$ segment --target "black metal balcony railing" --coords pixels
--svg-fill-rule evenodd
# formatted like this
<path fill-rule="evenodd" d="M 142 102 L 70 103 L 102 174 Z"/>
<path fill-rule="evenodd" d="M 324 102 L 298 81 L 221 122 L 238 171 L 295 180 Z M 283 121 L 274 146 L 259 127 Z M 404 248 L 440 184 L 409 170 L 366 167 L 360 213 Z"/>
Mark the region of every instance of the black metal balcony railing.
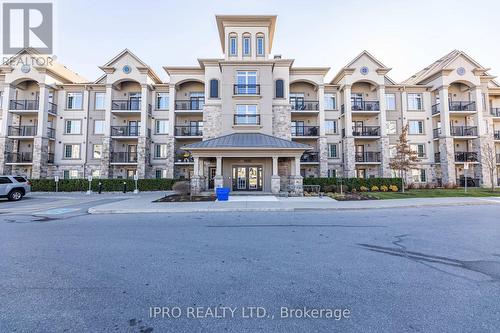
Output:
<path fill-rule="evenodd" d="M 234 95 L 260 95 L 260 84 L 236 84 L 234 85 L 234 89 L 233 91 Z"/>
<path fill-rule="evenodd" d="M 55 163 L 54 162 L 54 154 L 52 153 L 48 153 L 48 155 L 47 162 L 51 164 Z"/>
<path fill-rule="evenodd" d="M 354 126 L 353 129 L 353 136 L 380 136 L 380 127 L 378 126 L 368 126 L 358 127 Z"/>
<path fill-rule="evenodd" d="M 473 101 L 450 101 L 449 104 L 449 110 L 452 111 L 475 111 L 476 109 L 476 103 Z"/>
<path fill-rule="evenodd" d="M 175 136 L 202 136 L 203 134 L 203 127 L 201 126 L 175 126 L 174 128 L 174 132 Z"/>
<path fill-rule="evenodd" d="M 20 153 L 7 153 L 6 155 L 6 159 L 7 163 L 32 163 L 33 159 L 33 155 L 32 152 L 22 152 Z"/>
<path fill-rule="evenodd" d="M 113 152 L 111 155 L 111 162 L 116 163 L 136 163 L 137 161 L 137 153 L 135 152 Z"/>
<path fill-rule="evenodd" d="M 48 112 L 55 115 L 57 114 L 57 104 L 50 102 L 48 104 Z"/>
<path fill-rule="evenodd" d="M 306 151 L 301 157 L 301 162 L 318 162 L 319 160 L 319 152 L 315 151 Z"/>
<path fill-rule="evenodd" d="M 478 160 L 478 154 L 475 152 L 455 152 L 455 161 L 458 162 L 477 162 Z"/>
<path fill-rule="evenodd" d="M 467 177 L 467 187 L 479 187 L 480 185 L 480 179 L 476 178 L 471 178 Z M 457 178 L 456 183 L 459 187 L 464 187 L 466 182 L 464 176 L 460 176 L 462 177 Z"/>
<path fill-rule="evenodd" d="M 362 153 L 356 152 L 355 155 L 355 162 L 380 162 L 381 160 L 381 156 L 380 152 L 366 152 Z"/>
<path fill-rule="evenodd" d="M 494 139 L 496 140 L 500 140 L 500 130 L 495 130 L 494 133 Z"/>
<path fill-rule="evenodd" d="M 111 129 L 111 136 L 139 136 L 140 130 L 140 126 L 112 126 Z"/>
<path fill-rule="evenodd" d="M 294 111 L 315 111 L 319 110 L 319 101 L 308 101 L 299 99 L 299 100 L 291 98 L 290 101 L 291 105 L 291 109 Z"/>
<path fill-rule="evenodd" d="M 476 136 L 478 135 L 477 128 L 476 126 L 451 126 L 451 135 L 454 136 Z"/>
<path fill-rule="evenodd" d="M 499 163 L 500 163 L 500 154 L 496 154 L 496 162 Z"/>
<path fill-rule="evenodd" d="M 260 125 L 260 115 L 254 114 L 236 114 L 238 115 L 234 115 L 234 125 Z"/>
<path fill-rule="evenodd" d="M 353 101 L 351 105 L 351 110 L 354 111 L 380 111 L 379 101 Z"/>
<path fill-rule="evenodd" d="M 319 134 L 319 127 L 317 126 L 292 126 L 291 129 L 291 135 L 294 136 L 318 136 Z"/>
<path fill-rule="evenodd" d="M 33 136 L 37 135 L 37 126 L 9 126 L 8 131 L 8 135 L 11 136 Z"/>
<path fill-rule="evenodd" d="M 440 113 L 440 104 L 438 103 L 431 106 L 432 115 Z"/>
<path fill-rule="evenodd" d="M 176 162 L 187 163 L 192 163 L 194 160 L 190 153 L 185 151 L 176 151 L 175 156 L 175 160 Z"/>
<path fill-rule="evenodd" d="M 344 114 L 345 110 L 345 107 L 343 103 L 341 106 L 341 114 Z"/>
<path fill-rule="evenodd" d="M 132 98 L 134 99 L 122 100 L 112 100 L 112 110 L 140 110 L 141 108 L 141 98 Z"/>
<path fill-rule="evenodd" d="M 435 153 L 434 156 L 434 162 L 436 163 L 440 163 L 440 153 L 438 152 L 439 153 Z"/>
<path fill-rule="evenodd" d="M 175 110 L 203 110 L 204 105 L 205 101 L 204 97 L 198 97 L 194 98 L 194 97 L 187 100 L 175 100 Z"/>
<path fill-rule="evenodd" d="M 500 108 L 491 108 L 490 111 L 491 115 L 493 115 L 495 117 L 500 117 Z"/>
<path fill-rule="evenodd" d="M 55 129 L 53 128 L 48 128 L 47 131 L 47 136 L 52 139 L 55 139 Z"/>
<path fill-rule="evenodd" d="M 10 100 L 10 110 L 38 110 L 39 108 L 39 101 L 37 100 Z"/>
<path fill-rule="evenodd" d="M 441 128 L 435 128 L 437 129 L 433 129 L 433 138 L 439 138 L 439 137 L 441 134 L 442 133 Z"/>

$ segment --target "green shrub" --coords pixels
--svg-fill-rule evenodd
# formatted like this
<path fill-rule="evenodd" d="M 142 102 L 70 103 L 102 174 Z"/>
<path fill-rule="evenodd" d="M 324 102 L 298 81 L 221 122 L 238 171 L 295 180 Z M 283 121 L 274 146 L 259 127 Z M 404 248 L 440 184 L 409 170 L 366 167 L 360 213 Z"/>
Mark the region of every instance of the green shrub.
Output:
<path fill-rule="evenodd" d="M 126 182 L 127 186 L 127 191 L 133 191 L 135 188 L 135 181 L 131 179 L 94 179 L 91 184 L 92 191 L 98 191 L 98 185 L 100 181 L 103 187 L 102 192 L 123 191 L 123 183 Z M 141 191 L 158 191 L 171 190 L 173 184 L 177 181 L 173 179 L 138 179 L 138 189 Z M 85 179 L 60 179 L 58 186 L 58 191 L 63 192 L 69 192 L 88 191 L 88 181 Z M 34 192 L 54 192 L 56 188 L 55 180 L 51 179 L 30 179 L 32 190 Z"/>
<path fill-rule="evenodd" d="M 370 189 L 374 186 L 380 187 L 385 186 L 388 188 L 393 185 L 398 186 L 401 182 L 401 178 L 368 178 L 364 179 L 356 178 L 304 178 L 304 185 L 321 185 L 321 191 L 325 191 L 326 186 L 333 185 L 340 186 L 338 185 L 343 184 L 343 186 L 347 191 L 351 191 L 354 189 L 360 189 L 362 186 Z"/>
<path fill-rule="evenodd" d="M 371 187 L 371 191 L 374 192 L 375 192 L 379 191 L 379 187 L 375 185 Z"/>

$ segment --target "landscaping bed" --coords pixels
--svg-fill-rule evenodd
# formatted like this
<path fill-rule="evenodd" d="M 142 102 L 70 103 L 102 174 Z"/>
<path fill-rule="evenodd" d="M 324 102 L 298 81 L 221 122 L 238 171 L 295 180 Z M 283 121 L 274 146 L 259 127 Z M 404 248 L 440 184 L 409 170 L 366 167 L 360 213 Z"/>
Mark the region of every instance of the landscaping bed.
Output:
<path fill-rule="evenodd" d="M 200 202 L 215 201 L 217 197 L 213 196 L 196 196 L 184 195 L 174 194 L 159 199 L 153 202 Z"/>

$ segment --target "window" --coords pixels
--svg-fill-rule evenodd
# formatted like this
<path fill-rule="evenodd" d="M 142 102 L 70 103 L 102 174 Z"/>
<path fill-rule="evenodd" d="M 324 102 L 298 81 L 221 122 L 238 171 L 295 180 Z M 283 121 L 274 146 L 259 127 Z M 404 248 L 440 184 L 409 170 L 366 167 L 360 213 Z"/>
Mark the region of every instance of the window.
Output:
<path fill-rule="evenodd" d="M 257 105 L 236 105 L 235 125 L 259 125 L 260 123 L 260 118 L 258 114 L 257 113 Z"/>
<path fill-rule="evenodd" d="M 281 79 L 279 79 L 275 81 L 275 98 L 284 98 L 284 81 Z"/>
<path fill-rule="evenodd" d="M 100 170 L 92 170 L 91 175 L 93 178 L 98 179 L 100 178 Z"/>
<path fill-rule="evenodd" d="M 96 92 L 95 95 L 95 110 L 104 110 L 105 108 L 105 92 Z"/>
<path fill-rule="evenodd" d="M 219 98 L 219 82 L 217 79 L 214 79 L 210 80 L 210 98 Z"/>
<path fill-rule="evenodd" d="M 386 124 L 387 134 L 397 134 L 397 121 L 389 120 L 391 121 L 387 121 Z"/>
<path fill-rule="evenodd" d="M 408 110 L 422 110 L 423 108 L 422 94 L 413 93 L 409 93 L 407 99 L 408 97 Z"/>
<path fill-rule="evenodd" d="M 80 157 L 80 145 L 78 144 L 68 144 L 64 145 L 64 158 L 69 159 L 79 159 Z"/>
<path fill-rule="evenodd" d="M 167 120 L 156 120 L 155 125 L 155 134 L 168 134 L 169 132 L 169 121 Z"/>
<path fill-rule="evenodd" d="M 0 184 L 6 184 L 11 183 L 13 182 L 9 179 L 11 178 L 5 177 L 0 177 Z"/>
<path fill-rule="evenodd" d="M 325 120 L 325 133 L 328 134 L 336 134 L 337 132 L 337 121 L 335 120 Z"/>
<path fill-rule="evenodd" d="M 0 92 L 0 109 L 2 106 L 3 97 L 3 93 L 1 90 Z"/>
<path fill-rule="evenodd" d="M 337 144 L 328 144 L 328 158 L 336 158 L 338 157 L 337 153 L 338 154 L 337 148 L 338 148 Z"/>
<path fill-rule="evenodd" d="M 93 158 L 96 159 L 101 159 L 102 155 L 102 145 L 100 144 L 94 144 L 93 147 Z"/>
<path fill-rule="evenodd" d="M 75 93 L 67 93 L 67 109 L 76 110 L 81 110 L 83 107 L 83 93 L 79 92 Z"/>
<path fill-rule="evenodd" d="M 237 54 L 237 37 L 235 36 L 230 36 L 229 41 L 229 54 L 232 56 L 236 56 Z"/>
<path fill-rule="evenodd" d="M 77 179 L 78 177 L 78 170 L 64 170 L 63 173 L 63 178 L 66 179 Z"/>
<path fill-rule="evenodd" d="M 65 134 L 81 134 L 81 120 L 67 120 L 66 123 L 65 130 Z"/>
<path fill-rule="evenodd" d="M 396 98 L 395 94 L 391 93 L 389 93 L 385 95 L 386 99 L 386 106 L 387 110 L 392 111 L 396 110 Z"/>
<path fill-rule="evenodd" d="M 416 152 L 418 157 L 420 158 L 424 158 L 425 156 L 425 145 L 423 144 L 411 144 L 410 146 L 412 150 L 412 151 Z"/>
<path fill-rule="evenodd" d="M 337 178 L 337 170 L 333 169 L 330 169 L 329 167 L 328 172 L 328 178 Z"/>
<path fill-rule="evenodd" d="M 256 42 L 257 46 L 257 56 L 264 56 L 265 54 L 264 47 L 265 49 L 264 42 L 264 37 L 262 36 L 257 36 Z"/>
<path fill-rule="evenodd" d="M 155 171 L 155 175 L 156 179 L 167 178 L 167 170 L 165 169 L 156 169 Z"/>
<path fill-rule="evenodd" d="M 156 106 L 157 110 L 168 110 L 169 108 L 169 93 L 165 92 L 159 92 L 158 94 L 157 92 L 157 97 Z"/>
<path fill-rule="evenodd" d="M 167 158 L 167 145 L 165 144 L 157 144 L 155 145 L 154 156 L 156 158 L 160 158 L 162 159 Z"/>
<path fill-rule="evenodd" d="M 392 158 L 396 157 L 397 153 L 397 146 L 395 145 L 389 145 L 389 157 Z"/>
<path fill-rule="evenodd" d="M 426 170 L 424 169 L 412 169 L 411 174 L 412 172 L 412 181 L 416 183 L 418 183 L 422 182 L 422 183 L 426 182 Z"/>
<path fill-rule="evenodd" d="M 95 120 L 94 123 L 94 134 L 104 134 L 104 127 L 105 121 L 103 120 Z"/>
<path fill-rule="evenodd" d="M 335 110 L 336 108 L 336 99 L 335 94 L 329 93 L 325 93 L 324 96 L 324 109 L 327 110 Z"/>
<path fill-rule="evenodd" d="M 237 89 L 236 93 L 239 94 L 258 94 L 257 87 L 257 72 L 255 71 L 238 71 L 237 74 Z"/>
<path fill-rule="evenodd" d="M 250 36 L 244 36 L 243 39 L 243 55 L 246 56 L 250 56 L 251 52 L 251 41 Z"/>
<path fill-rule="evenodd" d="M 424 132 L 424 126 L 423 121 L 411 120 L 413 121 L 409 121 L 409 134 L 423 134 Z"/>

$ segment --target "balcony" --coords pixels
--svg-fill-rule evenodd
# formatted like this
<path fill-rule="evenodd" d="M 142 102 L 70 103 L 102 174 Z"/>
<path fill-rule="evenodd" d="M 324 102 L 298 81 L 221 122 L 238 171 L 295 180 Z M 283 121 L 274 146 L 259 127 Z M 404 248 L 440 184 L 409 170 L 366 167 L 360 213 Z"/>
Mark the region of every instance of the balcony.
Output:
<path fill-rule="evenodd" d="M 54 154 L 52 153 L 48 153 L 47 163 L 52 164 L 54 163 Z"/>
<path fill-rule="evenodd" d="M 47 131 L 47 136 L 51 139 L 55 139 L 55 129 L 53 128 L 48 128 Z"/>
<path fill-rule="evenodd" d="M 454 112 L 462 112 L 460 111 L 472 112 L 476 111 L 476 103 L 473 101 L 450 101 L 449 104 L 449 111 Z"/>
<path fill-rule="evenodd" d="M 291 129 L 291 133 L 292 137 L 315 137 L 319 135 L 319 126 L 292 126 Z"/>
<path fill-rule="evenodd" d="M 434 156 L 434 162 L 436 163 L 440 163 L 440 155 L 442 155 L 438 152 L 439 153 L 435 153 Z"/>
<path fill-rule="evenodd" d="M 203 110 L 205 102 L 205 101 L 204 97 L 194 97 L 187 100 L 175 100 L 175 110 L 178 111 L 199 111 Z"/>
<path fill-rule="evenodd" d="M 433 105 L 432 104 L 431 109 L 432 115 L 435 115 L 440 113 L 440 104 L 438 103 Z"/>
<path fill-rule="evenodd" d="M 234 125 L 260 125 L 260 115 L 254 114 L 236 114 L 238 115 L 234 115 Z"/>
<path fill-rule="evenodd" d="M 495 130 L 494 133 L 494 140 L 500 140 L 500 130 Z"/>
<path fill-rule="evenodd" d="M 8 134 L 9 136 L 22 137 L 32 137 L 37 135 L 37 126 L 9 126 L 8 129 Z"/>
<path fill-rule="evenodd" d="M 137 163 L 137 153 L 135 152 L 113 152 L 111 155 L 111 163 Z"/>
<path fill-rule="evenodd" d="M 478 162 L 478 154 L 475 152 L 455 152 L 455 162 Z"/>
<path fill-rule="evenodd" d="M 439 138 L 442 133 L 442 132 L 441 128 L 435 128 L 437 129 L 433 129 L 433 138 L 435 139 Z"/>
<path fill-rule="evenodd" d="M 352 111 L 380 111 L 380 106 L 378 101 L 352 101 L 351 108 Z"/>
<path fill-rule="evenodd" d="M 496 160 L 497 164 L 500 164 L 500 154 L 496 154 Z"/>
<path fill-rule="evenodd" d="M 233 94 L 236 95 L 260 95 L 260 84 L 234 84 L 233 89 Z"/>
<path fill-rule="evenodd" d="M 478 135 L 477 128 L 476 126 L 451 126 L 451 135 L 454 136 L 466 137 L 471 136 L 476 136 Z"/>
<path fill-rule="evenodd" d="M 33 156 L 32 152 L 23 152 L 19 153 L 7 153 L 6 156 L 6 163 L 32 163 L 33 161 Z"/>
<path fill-rule="evenodd" d="M 301 157 L 300 161 L 303 163 L 318 163 L 319 161 L 319 152 L 315 151 L 306 151 Z"/>
<path fill-rule="evenodd" d="M 500 117 L 500 108 L 491 108 L 490 111 L 491 115 L 494 117 Z"/>
<path fill-rule="evenodd" d="M 353 129 L 353 136 L 358 137 L 373 137 L 380 136 L 380 126 L 368 126 L 358 127 L 354 126 Z"/>
<path fill-rule="evenodd" d="M 121 100 L 112 100 L 112 110 L 120 111 L 124 111 L 131 110 L 137 111 L 141 110 L 141 98 L 133 98 L 135 99 Z"/>
<path fill-rule="evenodd" d="M 298 99 L 290 99 L 291 107 L 292 111 L 318 111 L 319 109 L 319 101 L 309 101 Z"/>
<path fill-rule="evenodd" d="M 57 104 L 50 102 L 48 104 L 48 112 L 54 115 L 57 115 Z"/>
<path fill-rule="evenodd" d="M 203 134 L 203 127 L 201 126 L 175 126 L 174 129 L 174 134 L 175 136 L 188 137 L 195 137 L 202 136 Z"/>
<path fill-rule="evenodd" d="M 38 111 L 39 107 L 39 101 L 37 100 L 10 100 L 9 110 L 30 111 Z"/>
<path fill-rule="evenodd" d="M 355 156 L 355 162 L 358 163 L 379 163 L 381 160 L 381 153 L 379 152 L 365 152 L 361 153 L 356 151 Z"/>
<path fill-rule="evenodd" d="M 112 126 L 111 129 L 111 136 L 114 137 L 118 136 L 119 137 L 134 137 L 139 136 L 140 130 L 140 126 Z"/>
<path fill-rule="evenodd" d="M 180 150 L 175 152 L 175 163 L 182 164 L 189 164 L 194 163 L 194 160 L 190 153 L 185 151 Z"/>

